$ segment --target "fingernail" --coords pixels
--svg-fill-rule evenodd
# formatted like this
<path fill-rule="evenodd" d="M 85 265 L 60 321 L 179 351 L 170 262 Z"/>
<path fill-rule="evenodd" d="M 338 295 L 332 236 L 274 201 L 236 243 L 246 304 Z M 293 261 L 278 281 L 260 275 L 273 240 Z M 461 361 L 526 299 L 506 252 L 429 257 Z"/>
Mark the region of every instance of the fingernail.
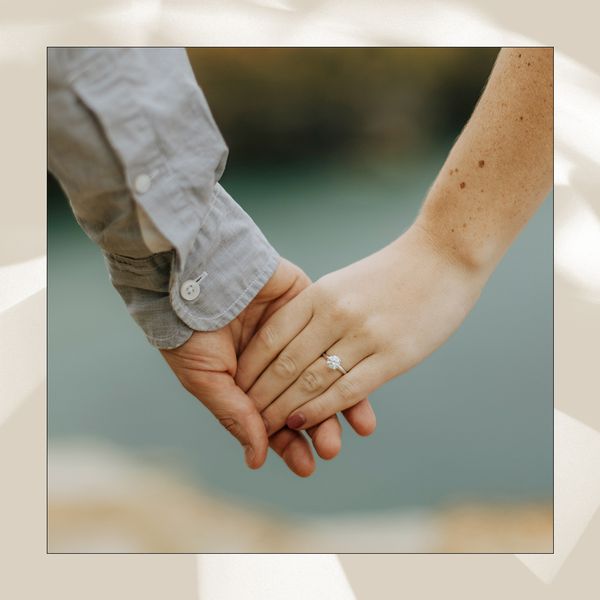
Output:
<path fill-rule="evenodd" d="M 306 419 L 302 413 L 297 413 L 292 415 L 287 419 L 286 423 L 289 428 L 294 429 L 298 429 L 306 423 Z"/>
<path fill-rule="evenodd" d="M 244 449 L 245 459 L 248 466 L 251 466 L 251 463 L 254 457 L 254 451 L 252 447 L 253 446 L 248 445 L 244 447 Z"/>

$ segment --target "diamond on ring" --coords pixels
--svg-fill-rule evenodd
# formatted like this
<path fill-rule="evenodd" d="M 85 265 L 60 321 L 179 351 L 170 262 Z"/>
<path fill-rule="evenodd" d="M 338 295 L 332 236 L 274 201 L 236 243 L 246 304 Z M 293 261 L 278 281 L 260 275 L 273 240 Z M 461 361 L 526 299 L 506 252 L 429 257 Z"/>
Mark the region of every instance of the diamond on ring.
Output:
<path fill-rule="evenodd" d="M 337 370 L 341 365 L 341 360 L 339 356 L 336 355 L 326 356 L 327 367 L 333 370 Z"/>
<path fill-rule="evenodd" d="M 324 352 L 323 356 L 326 360 L 327 367 L 332 370 L 336 370 L 342 372 L 340 373 L 346 374 L 346 370 L 343 368 L 340 357 L 336 355 L 328 355 Z"/>

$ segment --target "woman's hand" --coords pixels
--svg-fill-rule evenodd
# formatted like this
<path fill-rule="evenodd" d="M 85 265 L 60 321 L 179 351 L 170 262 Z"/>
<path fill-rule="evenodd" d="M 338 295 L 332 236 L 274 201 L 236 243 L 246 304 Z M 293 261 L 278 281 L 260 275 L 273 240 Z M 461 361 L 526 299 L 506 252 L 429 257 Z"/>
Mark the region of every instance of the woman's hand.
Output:
<path fill-rule="evenodd" d="M 549 191 L 552 180 L 553 101 L 553 53 L 551 48 L 502 48 L 483 95 L 434 182 L 414 226 L 396 241 L 370 257 L 320 279 L 272 316 L 252 340 L 239 360 L 236 382 L 254 399 L 268 421 L 271 434 L 286 422 L 290 428 L 309 428 L 337 411 L 347 409 L 389 379 L 408 370 L 429 355 L 454 332 L 474 304 L 487 277 Z M 339 356 L 348 374 L 328 369 L 322 352 Z"/>
<path fill-rule="evenodd" d="M 226 326 L 216 331 L 195 332 L 187 342 L 178 348 L 160 351 L 185 388 L 207 406 L 224 427 L 237 438 L 244 448 L 247 464 L 252 468 L 260 468 L 266 457 L 268 443 L 295 474 L 305 477 L 314 472 L 315 464 L 308 442 L 302 433 L 283 429 L 268 439 L 263 421 L 254 404 L 234 382 L 237 365 L 237 357 L 257 329 L 275 312 L 309 285 L 310 281 L 301 269 L 283 258 L 276 272 L 246 309 Z M 341 447 L 341 427 L 335 415 L 308 431 L 316 451 L 321 458 L 330 459 L 336 456 Z M 344 413 L 348 422 L 360 435 L 368 435 L 375 428 L 375 416 L 367 401 Z"/>
<path fill-rule="evenodd" d="M 439 246 L 425 230 L 415 225 L 397 240 L 380 251 L 354 264 L 325 276 L 309 287 L 271 316 L 251 340 L 239 359 L 235 382 L 255 401 L 267 424 L 270 435 L 286 425 L 294 429 L 309 429 L 339 411 L 344 411 L 355 405 L 388 380 L 411 369 L 444 343 L 457 328 L 476 302 L 487 276 L 455 259 L 446 247 Z M 328 368 L 323 352 L 340 357 L 347 374 Z"/>

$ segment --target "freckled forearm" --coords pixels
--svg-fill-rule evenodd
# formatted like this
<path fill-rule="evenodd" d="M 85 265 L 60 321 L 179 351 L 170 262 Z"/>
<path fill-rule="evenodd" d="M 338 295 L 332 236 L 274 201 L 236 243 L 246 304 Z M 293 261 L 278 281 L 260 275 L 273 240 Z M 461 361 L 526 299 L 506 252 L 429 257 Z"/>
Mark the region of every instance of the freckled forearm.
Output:
<path fill-rule="evenodd" d="M 485 90 L 468 123 L 456 142 L 429 192 L 417 221 L 443 248 L 468 266 L 491 272 L 518 233 L 540 205 L 552 185 L 553 143 L 553 49 L 501 49 Z"/>

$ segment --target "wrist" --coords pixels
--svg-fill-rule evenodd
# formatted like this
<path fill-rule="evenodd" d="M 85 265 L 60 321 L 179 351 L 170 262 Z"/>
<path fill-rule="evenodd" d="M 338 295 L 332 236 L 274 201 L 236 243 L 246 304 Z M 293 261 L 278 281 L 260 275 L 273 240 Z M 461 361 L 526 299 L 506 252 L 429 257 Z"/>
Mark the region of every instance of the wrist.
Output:
<path fill-rule="evenodd" d="M 457 285 L 465 292 L 465 300 L 468 296 L 474 303 L 479 296 L 492 270 L 489 266 L 477 264 L 465 259 L 446 242 L 440 239 L 418 219 L 401 237 L 391 244 L 392 252 L 397 255 L 399 260 L 405 260 L 408 255 L 416 256 L 423 270 L 436 273 L 438 278 L 447 280 L 452 286 Z"/>
<path fill-rule="evenodd" d="M 473 230 L 466 232 L 466 224 L 451 223 L 446 215 L 442 218 L 436 218 L 436 214 L 432 215 L 426 203 L 423 209 L 409 230 L 421 237 L 434 248 L 436 252 L 448 262 L 464 272 L 474 279 L 486 281 L 489 277 L 502 256 L 502 250 L 492 237 L 479 234 Z"/>
<path fill-rule="evenodd" d="M 171 277 L 170 291 L 170 302 L 179 319 L 192 329 L 199 331 L 213 331 L 225 327 L 246 310 L 272 277 L 279 263 L 279 256 L 252 220 L 221 186 L 216 184 L 211 208 L 192 244 L 189 252 L 176 265 Z"/>

